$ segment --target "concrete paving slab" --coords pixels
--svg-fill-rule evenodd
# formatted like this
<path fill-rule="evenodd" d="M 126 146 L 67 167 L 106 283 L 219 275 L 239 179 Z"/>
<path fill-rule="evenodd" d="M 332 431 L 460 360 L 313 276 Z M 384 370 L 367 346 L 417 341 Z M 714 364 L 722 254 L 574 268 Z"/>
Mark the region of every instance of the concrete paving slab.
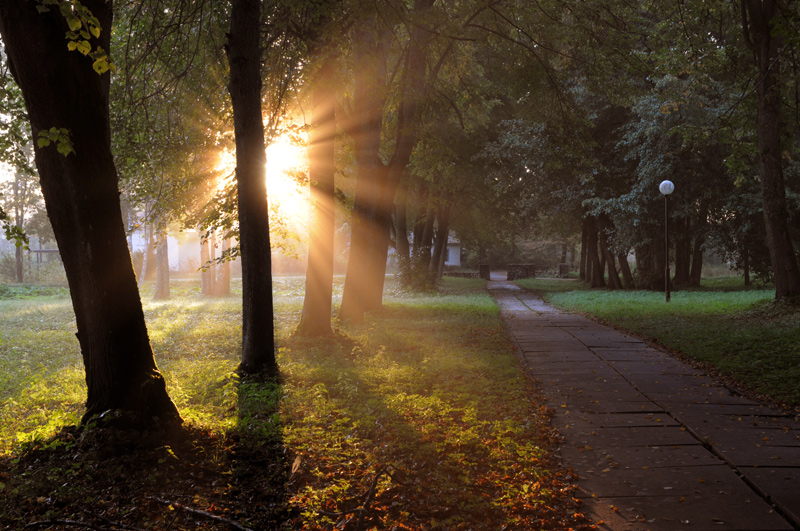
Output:
<path fill-rule="evenodd" d="M 742 468 L 741 471 L 746 478 L 753 483 L 756 487 L 769 494 L 770 499 L 778 505 L 779 509 L 790 514 L 795 520 L 800 521 L 800 477 L 800 468 L 777 468 L 760 467 L 756 468 Z"/>
<path fill-rule="evenodd" d="M 753 403 L 747 403 L 743 404 L 695 404 L 691 405 L 683 404 L 679 404 L 672 408 L 672 412 L 677 416 L 691 420 L 695 420 L 702 421 L 709 418 L 715 419 L 718 417 L 749 417 L 754 416 L 765 417 L 773 417 L 779 419 L 787 419 L 792 426 L 796 426 L 800 430 L 800 420 L 793 416 L 783 411 L 771 407 Z"/>
<path fill-rule="evenodd" d="M 771 507 L 758 498 L 728 495 L 721 495 L 709 498 L 705 495 L 689 496 L 665 495 L 667 496 L 637 497 L 590 498 L 583 500 L 589 514 L 596 505 L 601 504 L 612 507 L 619 513 L 625 516 L 628 523 L 618 529 L 634 529 L 639 531 L 788 531 L 794 528 Z M 616 531 L 618 527 L 610 527 L 611 530 Z"/>
<path fill-rule="evenodd" d="M 564 412 L 554 417 L 553 421 L 555 426 L 568 425 L 573 428 L 581 429 L 592 428 L 621 428 L 667 426 L 680 426 L 677 422 L 669 416 L 658 413 L 591 413 L 584 410 L 570 410 L 566 407 Z"/>
<path fill-rule="evenodd" d="M 582 317 L 548 311 L 531 293 L 519 292 L 515 303 L 504 294 L 500 308 L 514 307 L 517 311 L 503 313 L 511 333 L 520 343 L 524 363 L 554 412 L 552 422 L 564 439 L 560 449 L 562 461 L 579 475 L 585 513 L 596 522 L 599 530 L 698 530 L 767 531 L 800 530 L 800 427 L 796 418 L 736 394 L 699 370 L 643 342 Z M 577 339 L 584 347 L 575 349 Z"/>
<path fill-rule="evenodd" d="M 573 468 L 579 467 L 584 468 L 593 464 L 594 468 L 618 467 L 623 466 L 627 468 L 662 468 L 698 466 L 707 466 L 719 464 L 717 458 L 704 447 L 699 444 L 631 447 L 604 447 L 578 446 L 566 443 L 560 447 L 560 454 L 563 460 L 572 464 Z"/>
<path fill-rule="evenodd" d="M 630 348 L 630 343 L 619 348 L 604 348 L 592 347 L 591 350 L 601 359 L 609 362 L 612 361 L 658 361 L 663 360 L 664 354 L 658 351 L 645 346 L 638 348 Z"/>
<path fill-rule="evenodd" d="M 569 361 L 580 362 L 585 361 L 592 362 L 596 362 L 596 356 L 588 350 L 580 350 L 556 352 L 527 351 L 523 349 L 522 351 L 525 358 L 535 363 L 538 362 L 548 362 Z"/>
<path fill-rule="evenodd" d="M 518 345 L 523 352 L 561 352 L 565 350 L 574 351 L 579 351 L 584 348 L 584 345 L 578 341 L 548 341 L 525 340 L 521 341 L 518 341 Z M 587 348 L 586 353 L 591 355 L 591 353 Z"/>
<path fill-rule="evenodd" d="M 633 447 L 662 447 L 697 444 L 699 442 L 687 431 L 681 427 L 656 426 L 658 427 L 620 429 L 616 428 L 605 428 L 573 430 L 567 439 L 576 444 L 588 445 L 592 447 L 616 448 Z"/>
<path fill-rule="evenodd" d="M 595 361 L 590 359 L 585 363 L 569 361 L 548 361 L 540 360 L 535 366 L 530 367 L 532 374 L 552 374 L 557 375 L 561 374 L 578 375 L 589 377 L 596 376 L 614 376 L 619 373 L 611 367 L 604 365 L 598 365 Z"/>
<path fill-rule="evenodd" d="M 663 354 L 657 356 L 653 356 L 649 359 L 618 360 L 614 359 L 603 358 L 613 369 L 624 375 L 643 374 L 696 374 L 697 370 L 686 364 L 668 359 L 664 359 Z"/>
<path fill-rule="evenodd" d="M 722 464 L 701 466 L 660 468 L 641 467 L 635 468 L 611 467 L 576 470 L 581 477 L 577 485 L 583 493 L 578 496 L 617 497 L 627 497 L 638 496 L 642 497 L 672 495 L 681 496 L 704 496 L 709 499 L 722 495 L 739 495 L 745 498 L 760 499 L 729 467 Z"/>

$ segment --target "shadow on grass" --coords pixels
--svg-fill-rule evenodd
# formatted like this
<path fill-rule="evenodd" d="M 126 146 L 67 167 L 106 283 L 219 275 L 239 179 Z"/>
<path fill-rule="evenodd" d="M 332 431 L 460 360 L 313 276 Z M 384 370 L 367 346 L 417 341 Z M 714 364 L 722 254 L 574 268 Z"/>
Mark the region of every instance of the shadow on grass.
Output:
<path fill-rule="evenodd" d="M 562 512 L 570 503 L 569 490 L 544 451 L 549 433 L 546 416 L 532 408 L 525 384 L 497 316 L 488 315 L 480 302 L 475 303 L 478 310 L 396 306 L 328 341 L 295 339 L 286 344 L 282 363 L 287 369 L 287 444 L 296 453 L 295 470 L 290 479 L 292 502 L 302 514 L 304 529 L 365 529 L 401 527 L 410 529 L 467 527 L 494 529 L 516 520 L 537 528 L 558 528 L 575 515 Z"/>

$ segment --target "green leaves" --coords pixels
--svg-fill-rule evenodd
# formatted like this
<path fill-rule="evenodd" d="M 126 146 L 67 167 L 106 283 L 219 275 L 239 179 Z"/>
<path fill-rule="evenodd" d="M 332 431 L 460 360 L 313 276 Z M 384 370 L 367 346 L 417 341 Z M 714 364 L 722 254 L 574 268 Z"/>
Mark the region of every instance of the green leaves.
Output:
<path fill-rule="evenodd" d="M 76 51 L 93 59 L 93 69 L 101 75 L 110 70 L 114 71 L 114 66 L 111 62 L 107 52 L 99 45 L 93 50 L 91 38 L 99 39 L 102 29 L 99 21 L 93 13 L 78 0 L 38 0 L 37 11 L 41 13 L 49 12 L 51 6 L 58 6 L 60 13 L 66 22 L 69 29 L 66 33 L 68 51 Z"/>
<path fill-rule="evenodd" d="M 72 142 L 70 138 L 70 133 L 68 129 L 64 128 L 51 127 L 49 130 L 43 130 L 39 132 L 37 142 L 38 147 L 43 148 L 55 143 L 58 151 L 58 152 L 65 156 L 65 157 L 72 153 L 75 153 Z"/>

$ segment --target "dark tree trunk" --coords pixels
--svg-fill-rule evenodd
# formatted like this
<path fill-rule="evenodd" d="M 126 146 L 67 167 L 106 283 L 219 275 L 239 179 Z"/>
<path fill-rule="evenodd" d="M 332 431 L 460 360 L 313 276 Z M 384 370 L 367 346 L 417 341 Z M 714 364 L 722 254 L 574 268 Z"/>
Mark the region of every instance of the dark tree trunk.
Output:
<path fill-rule="evenodd" d="M 424 225 L 422 227 L 422 231 L 420 239 L 420 245 L 418 251 L 415 247 L 415 260 L 419 274 L 429 269 L 432 255 L 433 241 L 435 224 L 436 212 L 434 208 L 429 207 L 426 212 Z"/>
<path fill-rule="evenodd" d="M 277 373 L 274 340 L 270 242 L 267 195 L 265 190 L 266 174 L 266 158 L 261 106 L 261 2 L 257 0 L 233 0 L 230 31 L 226 48 L 230 70 L 229 89 L 233 108 L 236 149 L 236 170 L 243 294 L 243 323 L 242 356 L 239 371 L 245 374 Z"/>
<path fill-rule="evenodd" d="M 156 282 L 154 297 L 155 300 L 164 300 L 169 299 L 170 295 L 169 257 L 168 250 L 168 239 L 166 231 L 162 231 L 159 235 L 156 248 L 156 261 L 157 265 Z"/>
<path fill-rule="evenodd" d="M 581 228 L 581 247 L 579 271 L 579 279 L 582 281 L 587 281 L 590 277 L 589 272 L 589 261 L 587 260 L 588 240 L 588 219 L 585 218 L 582 223 Z"/>
<path fill-rule="evenodd" d="M 398 269 L 401 285 L 407 287 L 411 285 L 412 281 L 410 248 L 408 237 L 408 184 L 399 187 L 399 191 L 395 209 L 395 249 L 398 262 Z"/>
<path fill-rule="evenodd" d="M 636 287 L 634 280 L 628 261 L 627 253 L 619 253 L 617 256 L 619 262 L 620 268 L 623 278 L 623 287 L 626 289 L 635 289 Z"/>
<path fill-rule="evenodd" d="M 704 247 L 707 229 L 708 206 L 706 200 L 701 200 L 697 218 L 697 226 L 694 231 L 694 239 L 692 251 L 691 270 L 689 274 L 689 285 L 695 287 L 700 287 L 701 283 L 702 275 Z"/>
<path fill-rule="evenodd" d="M 443 261 L 447 252 L 447 246 L 449 231 L 450 205 L 438 207 L 437 214 L 437 220 L 438 224 L 435 243 L 429 269 L 431 277 L 434 281 L 438 280 L 441 276 L 440 272 Z"/>
<path fill-rule="evenodd" d="M 608 272 L 609 284 L 609 288 L 613 290 L 618 290 L 623 288 L 616 267 L 614 254 L 611 252 L 609 242 L 612 225 L 610 220 L 606 217 L 602 216 L 599 221 L 600 233 L 600 238 L 599 242 L 604 256 L 606 265 Z"/>
<path fill-rule="evenodd" d="M 689 277 L 689 285 L 695 287 L 700 287 L 701 283 L 703 262 L 703 240 L 699 235 L 695 239 L 692 254 L 692 258 L 691 269 Z"/>
<path fill-rule="evenodd" d="M 745 248 L 743 255 L 743 264 L 744 286 L 751 286 L 750 270 L 749 261 L 749 254 Z"/>
<path fill-rule="evenodd" d="M 559 261 L 559 263 L 564 264 L 568 263 L 567 262 L 568 247 L 566 242 L 565 242 L 561 244 L 561 255 Z"/>
<path fill-rule="evenodd" d="M 326 59 L 315 80 L 312 90 L 312 126 L 310 142 L 308 149 L 309 165 L 309 186 L 311 207 L 310 240 L 303 312 L 296 332 L 301 335 L 312 336 L 324 336 L 333 334 L 331 326 L 333 271 L 334 253 L 333 247 L 335 224 L 334 198 L 335 150 L 336 123 L 335 118 L 335 94 L 333 88 L 333 65 L 330 59 Z"/>
<path fill-rule="evenodd" d="M 67 157 L 58 152 L 55 145 L 41 147 L 35 142 L 35 158 L 48 213 L 63 260 L 76 317 L 79 341 L 85 367 L 88 392 L 84 421 L 107 410 L 118 409 L 137 413 L 144 422 L 151 422 L 153 417 L 172 422 L 180 422 L 180 415 L 167 394 L 164 380 L 157 368 L 149 340 L 134 272 L 128 250 L 119 201 L 118 177 L 111 152 L 109 120 L 109 74 L 98 75 L 93 69 L 91 58 L 67 49 L 64 37 L 69 28 L 56 6 L 44 13 L 37 12 L 37 3 L 26 0 L 5 0 L 0 5 L 0 33 L 5 44 L 11 71 L 23 93 L 34 138 L 53 127 L 68 130 L 73 150 Z M 92 40 L 92 45 L 110 49 L 111 3 L 103 0 L 83 0 L 82 4 L 99 20 L 102 30 L 100 38 Z"/>
<path fill-rule="evenodd" d="M 673 281 L 676 286 L 686 286 L 689 282 L 690 262 L 688 226 L 686 218 L 677 220 L 670 225 L 675 229 L 669 232 L 674 235 L 675 246 L 674 259 L 675 263 Z"/>
<path fill-rule="evenodd" d="M 590 216 L 587 220 L 587 260 L 591 265 L 586 268 L 591 270 L 591 286 L 594 288 L 605 287 L 604 274 L 604 268 L 598 255 L 598 234 L 595 219 Z"/>
<path fill-rule="evenodd" d="M 800 269 L 790 236 L 782 161 L 781 134 L 781 90 L 779 80 L 781 49 L 785 40 L 774 31 L 781 9 L 777 0 L 742 0 L 743 26 L 746 40 L 753 50 L 758 74 L 756 89 L 758 104 L 757 127 L 759 154 L 758 158 L 763 209 L 766 224 L 767 240 L 776 288 L 776 299 L 787 297 L 800 296 Z"/>

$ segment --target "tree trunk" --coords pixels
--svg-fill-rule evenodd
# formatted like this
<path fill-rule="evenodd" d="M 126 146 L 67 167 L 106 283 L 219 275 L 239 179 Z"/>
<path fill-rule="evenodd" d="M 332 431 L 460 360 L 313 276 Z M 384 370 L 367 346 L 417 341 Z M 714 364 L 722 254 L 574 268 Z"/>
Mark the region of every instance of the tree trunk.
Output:
<path fill-rule="evenodd" d="M 148 277 L 148 273 L 153 270 L 152 264 L 154 256 L 152 250 L 153 247 L 151 226 L 145 222 L 142 226 L 144 243 L 143 258 L 141 270 L 138 280 L 138 285 L 143 286 Z"/>
<path fill-rule="evenodd" d="M 381 295 L 376 294 L 375 271 L 371 269 L 375 261 L 375 253 L 371 251 L 372 246 L 380 245 L 380 239 L 389 236 L 381 232 L 387 228 L 378 225 L 376 211 L 385 170 L 379 154 L 386 73 L 380 60 L 383 44 L 374 24 L 365 24 L 355 30 L 353 55 L 356 68 L 353 101 L 355 129 L 352 133 L 356 164 L 356 181 L 351 230 L 351 241 L 341 305 L 338 315 L 341 320 L 357 322 L 363 321 L 364 314 Z"/>
<path fill-rule="evenodd" d="M 160 232 L 156 247 L 156 261 L 157 265 L 156 284 L 154 294 L 154 300 L 164 300 L 169 299 L 170 295 L 169 259 L 168 248 L 168 239 L 166 230 Z"/>
<path fill-rule="evenodd" d="M 308 149 L 309 165 L 309 186 L 311 207 L 309 228 L 310 239 L 303 311 L 296 333 L 307 336 L 327 336 L 333 333 L 331 326 L 333 268 L 334 256 L 333 246 L 335 225 L 334 197 L 335 189 L 335 137 L 336 133 L 335 108 L 335 94 L 333 88 L 334 64 L 326 58 L 312 86 L 312 126 L 310 142 Z"/>
<path fill-rule="evenodd" d="M 231 295 L 231 265 L 230 260 L 225 260 L 216 266 L 216 274 L 214 278 L 214 283 L 213 294 L 217 297 L 226 297 Z M 222 246 L 220 256 L 224 256 L 225 251 L 229 250 L 231 242 L 229 238 L 227 238 L 222 241 Z"/>
<path fill-rule="evenodd" d="M 397 189 L 408 164 L 416 138 L 416 121 L 419 93 L 424 87 L 426 62 L 425 47 L 429 32 L 420 25 L 412 26 L 407 56 L 403 72 L 403 92 L 397 110 L 397 131 L 393 154 L 387 166 L 383 164 L 380 154 L 381 134 L 387 75 L 384 62 L 384 54 L 389 45 L 389 34 L 380 31 L 376 24 L 362 26 L 355 32 L 354 61 L 356 68 L 353 102 L 355 129 L 353 136 L 357 169 L 356 197 L 354 201 L 354 221 L 352 227 L 351 251 L 339 315 L 343 320 L 362 321 L 365 311 L 375 311 L 381 309 L 388 251 L 392 208 Z M 431 8 L 434 0 L 415 0 L 413 11 L 417 13 Z"/>
<path fill-rule="evenodd" d="M 584 219 L 581 225 L 581 248 L 579 270 L 579 280 L 583 281 L 587 281 L 590 277 L 588 273 L 589 267 L 589 261 L 587 260 L 588 238 L 588 219 Z"/>
<path fill-rule="evenodd" d="M 435 243 L 429 269 L 432 280 L 435 282 L 441 277 L 440 270 L 447 252 L 447 246 L 449 231 L 450 205 L 438 207 L 437 216 L 438 224 Z"/>
<path fill-rule="evenodd" d="M 210 262 L 211 258 L 209 247 L 209 242 L 205 235 L 205 231 L 199 228 L 198 232 L 200 236 L 200 246 L 201 286 L 201 293 L 206 296 L 212 296 L 214 292 L 214 276 L 211 269 L 212 265 Z"/>
<path fill-rule="evenodd" d="M 401 286 L 406 287 L 411 286 L 412 281 L 410 249 L 408 235 L 408 184 L 400 186 L 395 208 L 395 251 L 398 263 L 398 270 Z"/>
<path fill-rule="evenodd" d="M 105 411 L 117 409 L 133 412 L 145 423 L 152 423 L 154 417 L 171 422 L 181 422 L 180 415 L 168 395 L 163 377 L 158 371 L 149 341 L 135 276 L 127 246 L 119 199 L 118 177 L 111 152 L 109 117 L 109 74 L 97 75 L 92 66 L 92 59 L 68 49 L 64 41 L 68 26 L 57 7 L 39 14 L 36 3 L 25 0 L 6 0 L 0 3 L 0 33 L 5 44 L 11 71 L 23 93 L 34 138 L 54 127 L 68 131 L 72 151 L 66 156 L 56 150 L 56 145 L 40 146 L 34 142 L 35 158 L 47 210 L 63 260 L 76 317 L 77 334 L 85 367 L 88 393 L 84 421 Z M 92 39 L 91 44 L 109 51 L 112 16 L 111 3 L 103 0 L 83 0 L 82 4 L 100 21 L 102 32 L 99 39 Z"/>
<path fill-rule="evenodd" d="M 599 242 L 604 256 L 608 272 L 609 284 L 609 289 L 616 290 L 622 289 L 622 285 L 615 264 L 615 258 L 610 249 L 609 241 L 610 237 L 610 232 L 612 228 L 611 222 L 606 216 L 602 216 L 599 220 L 600 234 L 600 238 Z"/>
<path fill-rule="evenodd" d="M 759 78 L 755 82 L 758 103 L 757 130 L 759 154 L 758 158 L 763 210 L 766 224 L 767 240 L 776 288 L 776 299 L 800 296 L 800 269 L 790 236 L 782 161 L 781 132 L 781 89 L 779 80 L 781 49 L 784 43 L 784 37 L 774 34 L 774 26 L 780 15 L 779 1 L 773 0 L 742 0 L 743 7 L 745 38 L 753 50 Z"/>
<path fill-rule="evenodd" d="M 19 246 L 15 248 L 15 263 L 16 283 L 24 283 L 24 271 L 23 248 Z"/>
<path fill-rule="evenodd" d="M 743 253 L 743 264 L 744 286 L 751 286 L 750 270 L 749 261 L 749 252 L 745 249 Z"/>
<path fill-rule="evenodd" d="M 587 220 L 587 262 L 592 263 L 587 268 L 587 273 L 589 268 L 591 269 L 591 287 L 596 288 L 605 287 L 604 274 L 604 268 L 598 255 L 598 232 L 596 226 L 595 218 L 589 217 Z"/>
<path fill-rule="evenodd" d="M 239 370 L 242 374 L 277 373 L 274 341 L 271 260 L 267 194 L 265 189 L 266 175 L 266 157 L 261 105 L 261 2 L 257 0 L 232 0 L 231 25 L 226 49 L 230 70 L 229 88 L 233 109 L 236 150 L 236 170 L 243 294 L 243 318 L 242 357 Z"/>
<path fill-rule="evenodd" d="M 623 287 L 626 289 L 635 289 L 636 287 L 634 280 L 628 261 L 627 253 L 619 253 L 617 256 L 620 266 L 620 270 L 622 274 L 623 278 Z"/>

